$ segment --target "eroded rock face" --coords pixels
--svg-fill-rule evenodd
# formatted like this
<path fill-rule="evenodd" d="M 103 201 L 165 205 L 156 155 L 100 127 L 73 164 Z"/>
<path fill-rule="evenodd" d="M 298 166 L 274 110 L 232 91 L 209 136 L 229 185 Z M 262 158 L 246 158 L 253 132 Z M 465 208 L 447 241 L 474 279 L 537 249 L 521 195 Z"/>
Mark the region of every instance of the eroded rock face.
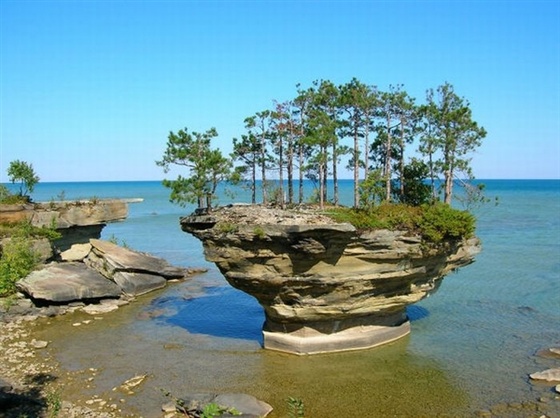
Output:
<path fill-rule="evenodd" d="M 75 243 L 88 243 L 91 238 L 100 238 L 102 230 L 107 223 L 125 220 L 128 214 L 128 204 L 139 202 L 143 199 L 107 199 L 99 200 L 64 201 L 53 201 L 45 203 L 36 203 L 5 205 L 0 205 L 0 223 L 12 223 L 27 220 L 33 225 L 39 227 L 53 227 L 62 235 L 54 244 L 59 251 L 64 251 L 70 248 Z"/>
<path fill-rule="evenodd" d="M 428 249 L 419 236 L 411 236 L 405 231 L 357 231 L 352 225 L 336 223 L 329 218 L 310 211 L 280 211 L 262 207 L 235 206 L 220 209 L 209 215 L 183 217 L 181 221 L 182 229 L 203 241 L 206 259 L 215 263 L 231 285 L 254 296 L 265 309 L 264 346 L 268 348 L 297 353 L 312 353 L 365 348 L 389 342 L 408 334 L 410 329 L 405 312 L 406 306 L 417 302 L 436 289 L 444 276 L 451 271 L 471 263 L 480 249 L 479 239 L 446 242 L 438 247 Z"/>

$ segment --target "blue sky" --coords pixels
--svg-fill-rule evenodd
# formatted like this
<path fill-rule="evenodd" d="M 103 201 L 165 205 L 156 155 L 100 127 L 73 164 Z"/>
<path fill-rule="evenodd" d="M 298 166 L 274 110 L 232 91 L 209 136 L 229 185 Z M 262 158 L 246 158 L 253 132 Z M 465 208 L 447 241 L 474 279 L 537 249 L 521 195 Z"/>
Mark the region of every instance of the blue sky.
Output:
<path fill-rule="evenodd" d="M 421 1 L 280 1 L 133 1 L 81 1 L 3 0 L 0 4 L 0 182 L 6 182 L 8 162 L 18 159 L 32 163 L 41 181 L 158 180 L 166 176 L 154 163 L 164 152 L 168 133 L 185 127 L 199 132 L 215 126 L 221 136 L 213 144 L 229 154 L 232 138 L 242 134 L 244 118 L 272 106 L 272 101 L 294 98 L 298 82 L 307 88 L 313 80 L 328 79 L 340 85 L 353 77 L 386 90 L 390 84 L 404 84 L 404 89 L 422 103 L 427 89 L 449 82 L 470 102 L 474 119 L 489 132 L 472 163 L 477 178 L 560 178 L 560 1 Z"/>

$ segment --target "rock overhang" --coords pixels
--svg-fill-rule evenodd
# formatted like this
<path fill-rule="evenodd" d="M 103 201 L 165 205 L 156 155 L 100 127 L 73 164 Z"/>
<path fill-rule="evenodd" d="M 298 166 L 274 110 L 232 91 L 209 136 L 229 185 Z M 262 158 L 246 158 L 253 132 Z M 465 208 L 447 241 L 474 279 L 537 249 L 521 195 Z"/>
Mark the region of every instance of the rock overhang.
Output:
<path fill-rule="evenodd" d="M 402 337 L 410 332 L 405 313 L 406 306 L 417 302 L 436 290 L 444 276 L 451 271 L 471 263 L 481 247 L 478 238 L 447 240 L 437 246 L 427 246 L 420 236 L 405 231 L 377 230 L 358 230 L 349 223 L 338 223 L 323 214 L 313 210 L 286 211 L 274 208 L 244 206 L 220 208 L 203 218 L 195 215 L 181 218 L 181 228 L 202 241 L 206 258 L 214 262 L 231 285 L 254 296 L 265 309 L 266 323 L 263 331 L 265 348 L 303 354 L 368 348 Z"/>

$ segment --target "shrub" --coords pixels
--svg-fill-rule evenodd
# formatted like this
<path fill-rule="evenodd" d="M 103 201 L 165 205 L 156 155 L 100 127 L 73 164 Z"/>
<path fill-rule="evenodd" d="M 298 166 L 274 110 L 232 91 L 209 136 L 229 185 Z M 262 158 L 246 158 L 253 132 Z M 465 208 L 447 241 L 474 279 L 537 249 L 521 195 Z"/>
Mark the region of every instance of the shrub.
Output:
<path fill-rule="evenodd" d="M 254 231 L 255 236 L 260 239 L 264 239 L 266 237 L 266 233 L 262 227 L 258 226 L 256 228 L 255 226 L 253 233 Z"/>
<path fill-rule="evenodd" d="M 52 241 L 60 238 L 61 234 L 55 229 L 54 225 L 49 227 L 44 226 L 40 227 L 33 226 L 29 220 L 25 220 L 25 221 L 13 223 L 0 223 L 0 238 L 11 237 L 20 237 L 25 239 L 36 238 L 46 238 Z"/>
<path fill-rule="evenodd" d="M 15 284 L 18 280 L 25 277 L 35 268 L 39 261 L 39 257 L 32 247 L 32 240 L 36 238 L 46 238 L 52 241 L 62 237 L 55 229 L 46 227 L 34 227 L 28 220 L 23 222 L 7 224 L 0 224 L 0 238 L 4 238 L 0 253 L 0 297 L 8 296 L 12 294 L 16 291 Z"/>
<path fill-rule="evenodd" d="M 217 227 L 220 232 L 225 234 L 232 233 L 236 232 L 238 229 L 238 225 L 235 224 L 230 222 L 221 222 L 217 224 Z"/>
<path fill-rule="evenodd" d="M 331 208 L 325 213 L 338 222 L 348 222 L 360 230 L 374 229 L 407 230 L 421 235 L 427 242 L 438 243 L 448 238 L 458 239 L 472 236 L 475 229 L 475 217 L 468 212 L 455 209 L 441 202 L 433 205 L 412 206 L 401 204 L 389 204 L 385 203 L 370 209 L 338 208 Z"/>
<path fill-rule="evenodd" d="M 444 239 L 449 238 L 456 238 L 469 237 L 473 235 L 475 228 L 475 219 L 473 215 L 466 211 L 457 210 L 443 203 L 438 203 L 433 205 L 427 205 L 423 206 L 422 216 L 419 219 L 419 227 L 424 238 L 429 241 L 434 242 L 440 242 Z"/>
<path fill-rule="evenodd" d="M 12 194 L 5 185 L 0 185 L 0 204 L 15 204 L 28 203 L 28 198 L 24 196 L 21 196 L 17 194 Z"/>
<path fill-rule="evenodd" d="M 38 256 L 33 249 L 29 240 L 20 236 L 15 236 L 5 240 L 2 249 L 2 253 L 0 259 L 0 297 L 8 296 L 16 292 L 15 283 L 20 279 L 28 275 L 35 267 L 39 260 Z"/>

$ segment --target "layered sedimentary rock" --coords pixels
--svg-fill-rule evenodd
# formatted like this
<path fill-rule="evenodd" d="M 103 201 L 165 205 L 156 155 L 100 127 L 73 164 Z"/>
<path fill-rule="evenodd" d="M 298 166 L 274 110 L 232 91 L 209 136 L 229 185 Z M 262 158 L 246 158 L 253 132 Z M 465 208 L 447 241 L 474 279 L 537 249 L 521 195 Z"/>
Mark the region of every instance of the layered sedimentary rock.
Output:
<path fill-rule="evenodd" d="M 117 298 L 123 295 L 130 297 L 141 295 L 166 286 L 168 280 L 175 279 L 183 279 L 199 271 L 173 266 L 163 259 L 147 254 L 120 247 L 110 242 L 94 239 L 87 244 L 76 244 L 63 254 L 65 262 L 51 263 L 31 273 L 26 277 L 17 282 L 18 289 L 31 297 L 44 303 L 54 302 L 58 303 L 92 299 Z"/>
<path fill-rule="evenodd" d="M 142 199 L 95 199 L 93 200 L 63 201 L 53 201 L 45 203 L 35 203 L 4 205 L 0 205 L 0 223 L 12 223 L 27 220 L 34 226 L 41 227 L 51 227 L 55 229 L 61 234 L 61 238 L 56 240 L 55 244 L 58 250 L 63 251 L 78 243 L 88 243 L 91 238 L 100 238 L 102 229 L 110 222 L 123 221 L 128 215 L 128 204 L 142 201 Z"/>
<path fill-rule="evenodd" d="M 231 285 L 254 296 L 264 308 L 266 319 L 263 331 L 265 348 L 305 354 L 367 348 L 392 341 L 409 333 L 410 329 L 405 310 L 406 306 L 417 302 L 436 289 L 444 276 L 451 271 L 472 262 L 481 248 L 477 238 L 465 240 L 449 240 L 437 246 L 429 246 L 419 237 L 404 231 L 375 230 L 359 231 L 350 224 L 338 223 L 313 211 L 281 211 L 263 207 L 233 206 L 219 209 L 209 215 L 192 215 L 181 219 L 182 229 L 202 240 L 207 260 L 214 262 Z"/>

